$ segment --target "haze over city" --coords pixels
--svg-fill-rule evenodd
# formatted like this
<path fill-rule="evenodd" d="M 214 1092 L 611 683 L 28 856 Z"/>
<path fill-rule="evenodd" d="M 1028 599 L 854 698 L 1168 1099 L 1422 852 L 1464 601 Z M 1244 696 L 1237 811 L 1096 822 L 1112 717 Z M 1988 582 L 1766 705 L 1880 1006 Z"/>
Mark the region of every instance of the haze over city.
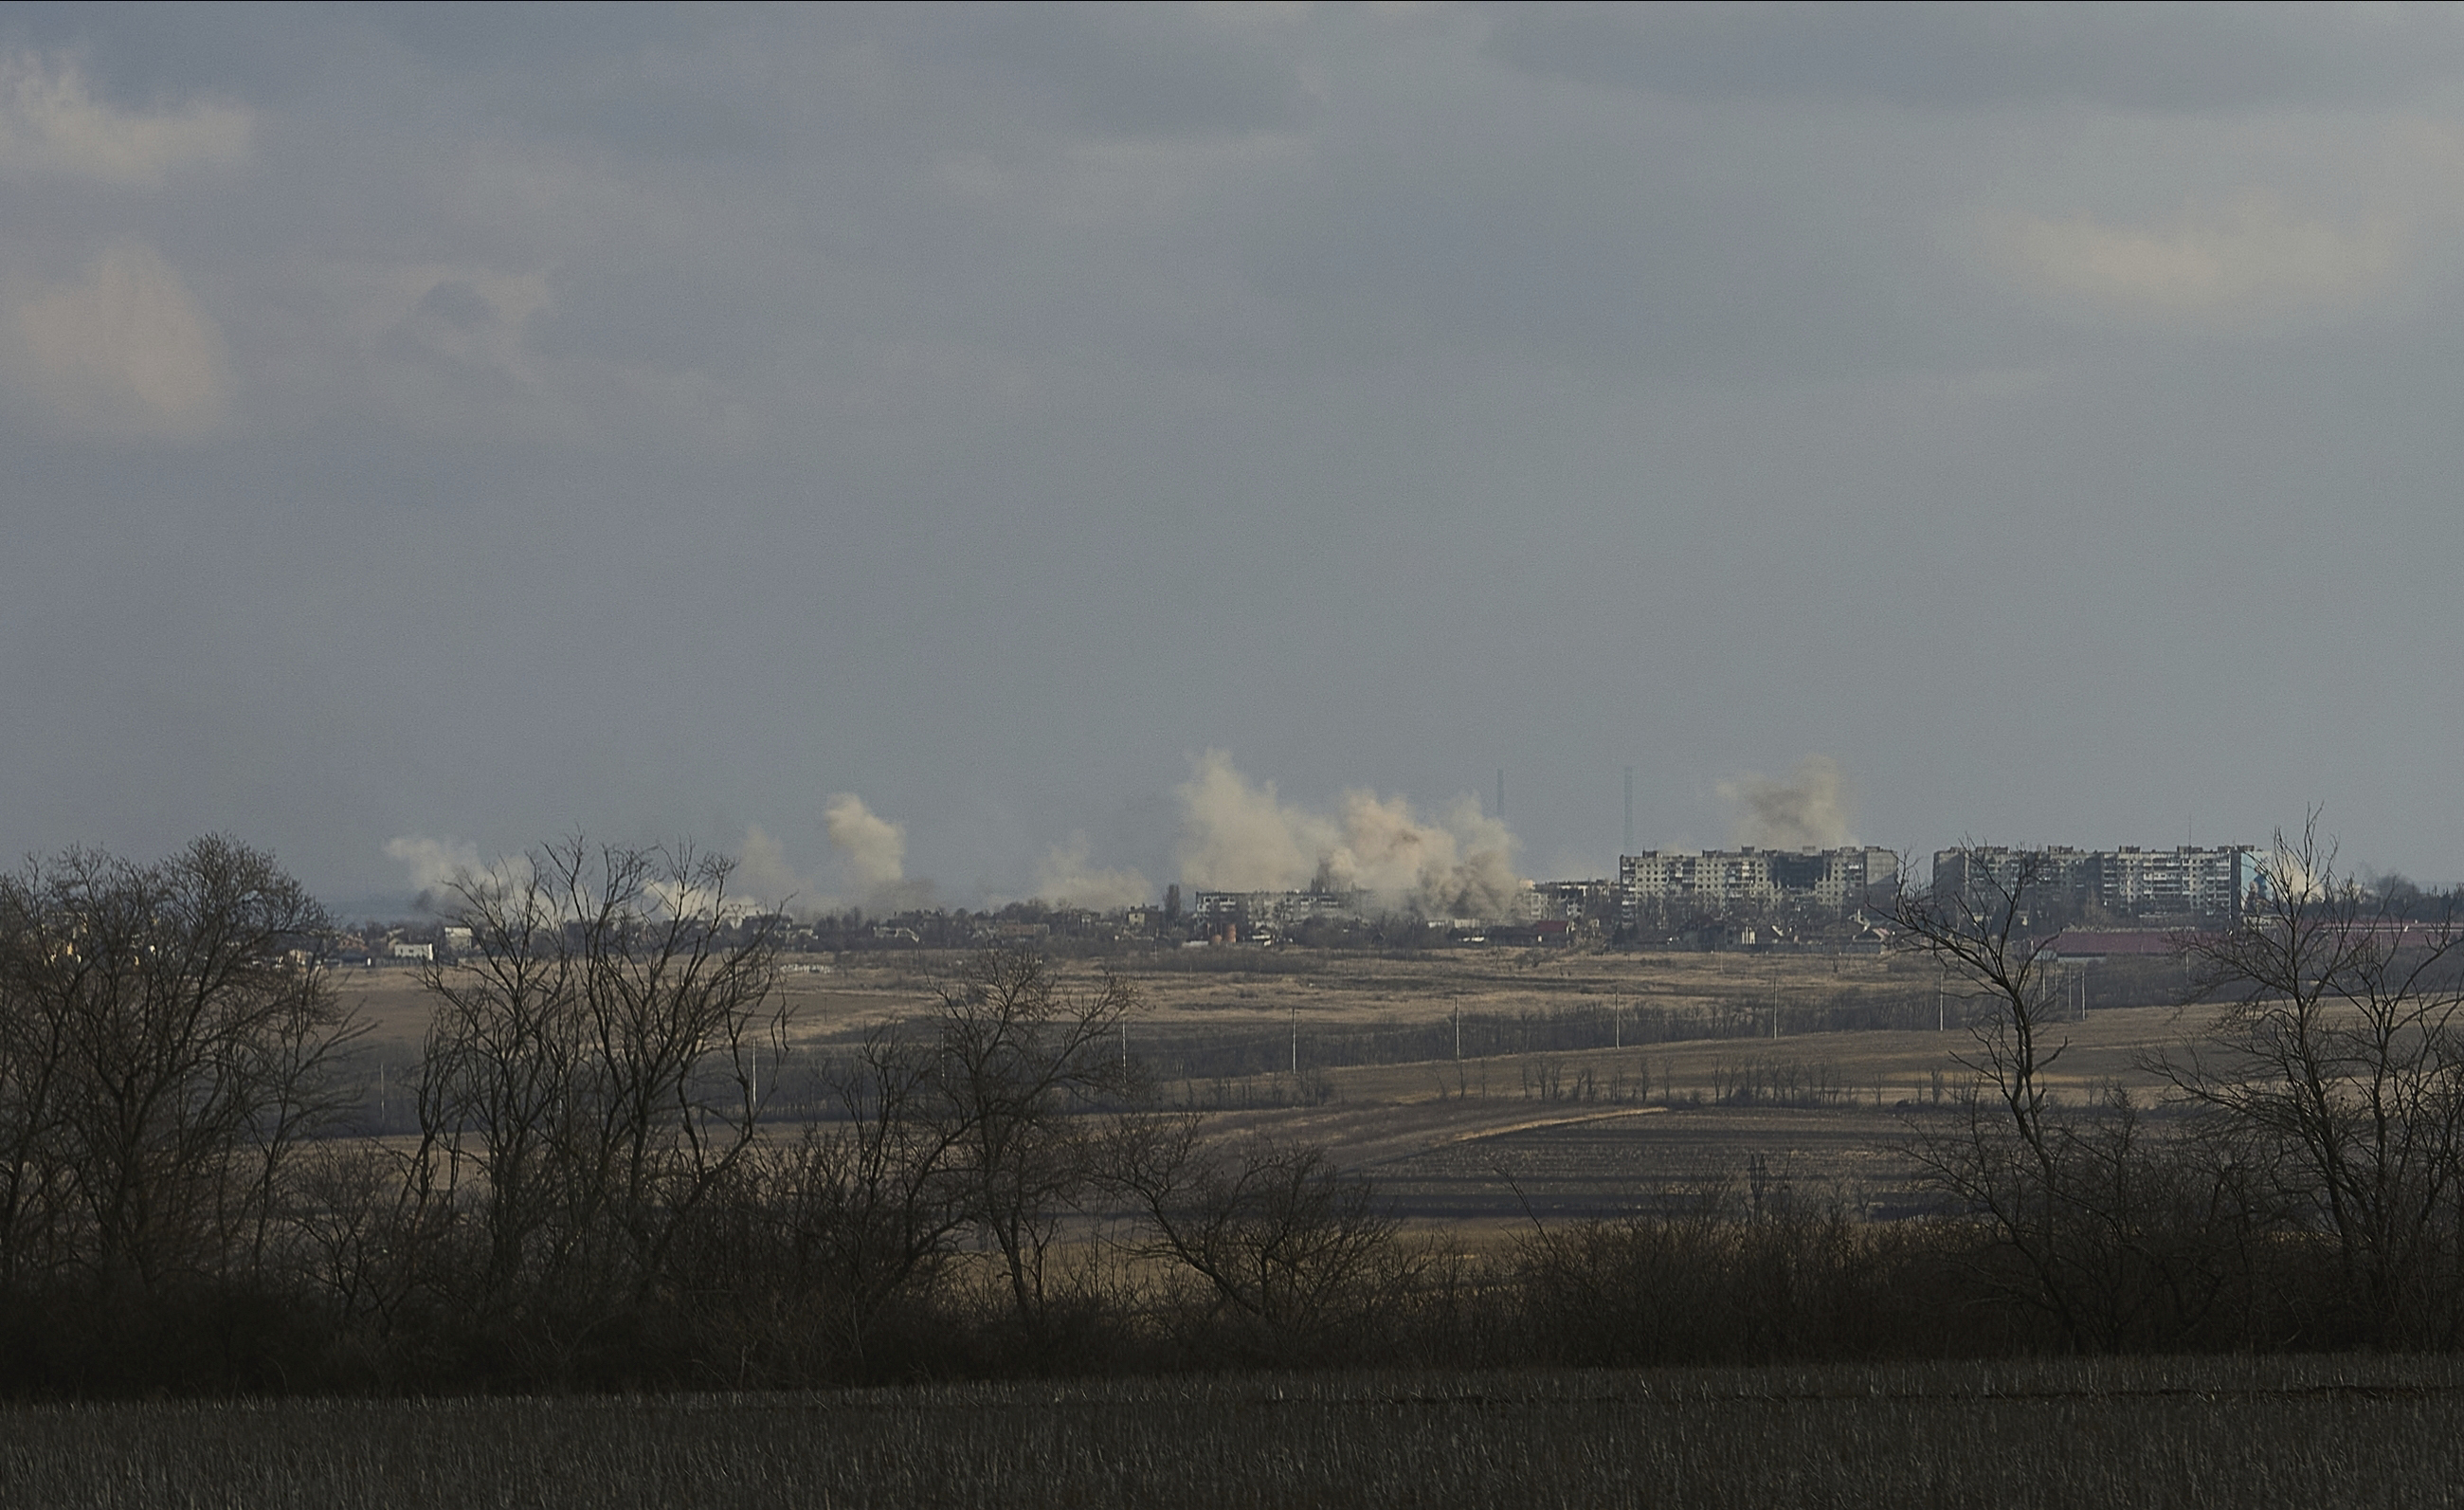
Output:
<path fill-rule="evenodd" d="M 26 6 L 0 11 L 0 851 L 161 854 L 206 831 L 237 834 L 344 906 L 397 909 L 453 871 L 569 833 L 723 848 L 764 891 L 854 903 L 1147 900 L 1171 883 L 1413 889 L 1435 856 L 1455 887 L 1615 872 L 1630 766 L 1638 846 L 2258 843 L 2320 805 L 2348 865 L 2444 883 L 2464 875 L 2464 825 L 2445 767 L 2464 709 L 2437 681 L 2453 563 L 2464 558 L 2453 329 L 2464 286 L 2464 26 L 2452 11 L 1188 9 L 175 9 Z"/>

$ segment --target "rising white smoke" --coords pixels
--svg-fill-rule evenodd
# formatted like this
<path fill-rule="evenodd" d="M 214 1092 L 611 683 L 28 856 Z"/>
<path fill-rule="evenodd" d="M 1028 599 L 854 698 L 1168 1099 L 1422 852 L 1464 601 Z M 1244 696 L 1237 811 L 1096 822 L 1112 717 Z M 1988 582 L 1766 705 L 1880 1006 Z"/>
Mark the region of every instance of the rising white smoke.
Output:
<path fill-rule="evenodd" d="M 903 824 L 878 817 L 855 793 L 842 792 L 828 798 L 825 811 L 825 831 L 850 883 L 859 890 L 869 891 L 896 886 L 904 880 L 905 830 Z"/>
<path fill-rule="evenodd" d="M 1094 866 L 1090 861 L 1090 844 L 1081 832 L 1063 844 L 1056 844 L 1047 851 L 1036 870 L 1031 895 L 1048 904 L 1106 911 L 1146 904 L 1154 899 L 1157 892 L 1136 869 L 1114 870 Z"/>
<path fill-rule="evenodd" d="M 1841 768 L 1829 757 L 1814 753 L 1801 760 L 1792 777 L 1782 781 L 1751 772 L 1718 785 L 1719 797 L 1738 809 L 1734 841 L 1740 845 L 1770 849 L 1837 848 L 1852 843 L 1849 824 L 1850 799 Z"/>
<path fill-rule="evenodd" d="M 849 894 L 844 900 L 875 912 L 896 912 L 931 905 L 933 889 L 930 882 L 905 877 L 906 832 L 903 824 L 878 816 L 853 792 L 832 794 L 825 807 L 825 825 L 830 843 L 837 854 Z"/>
<path fill-rule="evenodd" d="M 736 855 L 736 868 L 730 879 L 730 892 L 768 912 L 794 906 L 802 910 L 816 901 L 818 889 L 792 867 L 780 841 L 757 825 L 748 825 L 742 843 Z"/>
<path fill-rule="evenodd" d="M 470 841 L 403 834 L 385 841 L 384 853 L 408 869 L 411 887 L 425 899 L 444 891 L 460 879 L 477 874 L 483 866 L 477 847 Z"/>
<path fill-rule="evenodd" d="M 426 912 L 452 913 L 462 908 L 472 888 L 510 896 L 528 890 L 534 875 L 531 857 L 525 855 L 500 855 L 487 861 L 476 845 L 462 839 L 406 835 L 389 839 L 383 848 L 387 856 L 405 865 L 416 895 L 415 907 Z"/>
<path fill-rule="evenodd" d="M 826 829 L 846 881 L 843 895 L 831 895 L 791 865 L 781 842 L 758 825 L 748 825 L 723 895 L 665 877 L 647 883 L 656 909 L 698 914 L 716 910 L 731 914 L 789 909 L 803 917 L 859 906 L 870 912 L 891 912 L 932 905 L 932 884 L 904 876 L 904 826 L 877 816 L 853 793 L 831 796 L 825 810 Z M 513 855 L 485 860 L 477 845 L 462 839 L 402 834 L 385 843 L 385 855 L 405 866 L 422 909 L 451 908 L 456 884 L 477 882 L 511 891 L 525 887 L 533 875 L 529 856 Z"/>
<path fill-rule="evenodd" d="M 1202 890 L 1263 891 L 1306 889 L 1369 891 L 1380 907 L 1432 917 L 1506 918 L 1523 885 L 1511 862 L 1516 841 L 1501 820 L 1483 813 L 1474 798 L 1459 798 L 1436 820 L 1423 819 L 1401 796 L 1383 798 L 1365 788 L 1346 792 L 1339 815 L 1319 814 L 1281 800 L 1271 783 L 1253 784 L 1235 767 L 1225 751 L 1212 750 L 1193 760 L 1191 777 L 1177 789 L 1183 813 L 1176 855 L 1183 886 Z"/>
<path fill-rule="evenodd" d="M 473 891 L 503 898 L 530 897 L 569 920 L 597 905 L 590 868 L 584 867 L 584 894 L 574 898 L 554 885 L 530 892 L 537 872 L 530 855 L 500 855 L 486 861 L 476 844 L 458 839 L 406 835 L 387 840 L 384 853 L 407 867 L 421 911 L 454 913 L 469 901 Z M 776 908 L 789 898 L 808 890 L 786 864 L 780 845 L 757 826 L 748 828 L 743 849 L 724 890 L 656 870 L 641 882 L 645 909 L 653 915 L 735 915 Z"/>
<path fill-rule="evenodd" d="M 1182 814 L 1175 854 L 1183 885 L 1196 889 L 1253 891 L 1296 889 L 1312 883 L 1321 860 L 1337 843 L 1337 827 L 1331 821 L 1282 803 L 1271 782 L 1254 786 L 1234 767 L 1226 752 L 1211 750 L 1193 761 L 1192 776 L 1176 789 Z"/>

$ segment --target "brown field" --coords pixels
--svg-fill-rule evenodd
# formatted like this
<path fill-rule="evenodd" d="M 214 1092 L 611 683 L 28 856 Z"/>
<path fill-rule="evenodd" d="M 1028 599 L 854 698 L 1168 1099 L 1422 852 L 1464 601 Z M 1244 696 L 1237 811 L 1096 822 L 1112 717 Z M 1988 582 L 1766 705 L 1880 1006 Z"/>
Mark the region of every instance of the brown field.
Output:
<path fill-rule="evenodd" d="M 1728 1184 L 1749 1199 L 1757 1166 L 1766 1188 L 1879 1217 L 1903 1213 L 1917 1203 L 1905 1159 L 1896 1153 L 1970 1073 L 1956 1058 L 1975 1046 L 1958 1021 L 1963 1005 L 1929 964 L 1875 957 L 1470 952 L 1399 960 L 1350 953 L 1257 955 L 1255 969 L 1217 957 L 1193 969 L 1174 955 L 1124 962 L 1148 1006 L 1130 1030 L 1131 1047 L 1155 1065 L 1163 1099 L 1206 1110 L 1220 1130 L 1324 1144 L 1344 1166 L 1371 1174 L 1409 1220 L 1493 1230 L 1524 1219 L 1683 1204 Z M 785 974 L 781 988 L 799 1056 L 811 1057 L 926 1005 L 943 960 L 913 955 Z M 2197 1031 L 2206 1010 L 2092 1006 L 2083 1021 L 2064 1026 L 2066 1046 L 2049 1077 L 2060 1096 L 2084 1099 L 2104 1081 L 2155 1093 L 2145 1060 Z M 1626 1032 L 1675 1019 L 1720 1034 L 1595 1048 L 1500 1052 L 1380 1063 L 1332 1062 L 1376 1055 L 1387 1038 L 1449 1044 L 1454 1015 L 1499 1025 L 1620 1011 Z M 429 1005 L 407 969 L 349 972 L 343 990 L 372 1024 L 371 1042 L 407 1053 L 424 1029 Z M 1175 1077 L 1181 1049 L 1239 1045 L 1274 1069 L 1232 1077 Z M 1924 1026 L 1825 1032 L 1790 1031 L 1844 1011 Z M 1091 983 L 1094 967 L 1073 964 L 1069 975 Z"/>
<path fill-rule="evenodd" d="M 1940 976 L 1928 962 L 1874 956 L 1469 950 L 1399 958 L 1344 952 L 1192 950 L 1128 956 L 1111 964 L 1141 988 L 1157 1027 L 1283 1028 L 1296 1012 L 1304 1026 L 1371 1027 L 1388 1020 L 1432 1022 L 1455 1012 L 1537 1013 L 1576 1008 L 1686 1009 L 1754 1023 L 1766 1031 L 1776 1006 L 1783 1029 L 1832 1003 L 1902 1007 L 1910 1029 L 1933 1025 Z M 820 966 L 792 955 L 781 989 L 803 1033 L 838 1033 L 915 1010 L 957 962 L 944 955 L 917 953 L 845 957 Z M 407 967 L 344 970 L 338 978 L 345 999 L 358 1005 L 381 1036 L 415 1040 L 427 1018 L 427 1003 Z M 2095 1006 L 2103 1008 L 2114 991 L 2145 993 L 2114 966 L 2089 971 Z M 1091 980 L 1097 965 L 1064 961 L 1067 974 Z M 1954 988 L 1947 1003 L 1954 1020 L 1960 1005 Z"/>
<path fill-rule="evenodd" d="M 1326 1144 L 1345 1165 L 1370 1172 L 1410 1218 L 1491 1223 L 1522 1216 L 1599 1213 L 1683 1202 L 1727 1181 L 1746 1188 L 1758 1159 L 1771 1185 L 1875 1216 L 1903 1214 L 1918 1203 L 1906 1160 L 1893 1150 L 1946 1115 L 1935 1103 L 1936 1074 L 1946 1099 L 1971 1074 L 1955 1056 L 1975 1052 L 1972 1036 L 1958 1027 L 1940 1032 L 1840 1032 L 1765 1039 L 1680 1040 L 1638 1049 L 1533 1053 L 1483 1059 L 1333 1068 L 1322 1074 L 1331 1098 L 1322 1105 L 1219 1113 L 1221 1124 Z M 2049 1077 L 2060 1096 L 2082 1099 L 2107 1080 L 2153 1097 L 2160 1085 L 2142 1061 L 2179 1043 L 2204 1015 L 2163 1007 L 2101 1010 L 2066 1029 L 2067 1045 Z M 1722 1100 L 1720 1088 L 1756 1080 L 1800 1085 L 1824 1105 Z M 1569 1088 L 1588 1072 L 1593 1098 L 1574 1100 Z M 1543 1077 L 1552 1074 L 1560 1096 L 1547 1099 Z"/>

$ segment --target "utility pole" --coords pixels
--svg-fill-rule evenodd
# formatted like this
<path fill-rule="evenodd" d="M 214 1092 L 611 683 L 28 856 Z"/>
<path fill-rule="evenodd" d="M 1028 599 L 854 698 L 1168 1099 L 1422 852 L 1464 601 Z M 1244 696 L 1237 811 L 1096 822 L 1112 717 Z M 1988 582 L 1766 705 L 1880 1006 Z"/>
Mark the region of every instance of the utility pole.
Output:
<path fill-rule="evenodd" d="M 1454 1047 L 1454 1058 L 1459 1061 L 1462 1057 L 1462 1016 L 1459 997 L 1453 1005 Z"/>
<path fill-rule="evenodd" d="M 1297 1008 L 1292 1011 L 1291 1026 L 1291 1048 L 1290 1070 L 1293 1077 L 1297 1079 L 1297 1026 L 1298 1022 Z"/>

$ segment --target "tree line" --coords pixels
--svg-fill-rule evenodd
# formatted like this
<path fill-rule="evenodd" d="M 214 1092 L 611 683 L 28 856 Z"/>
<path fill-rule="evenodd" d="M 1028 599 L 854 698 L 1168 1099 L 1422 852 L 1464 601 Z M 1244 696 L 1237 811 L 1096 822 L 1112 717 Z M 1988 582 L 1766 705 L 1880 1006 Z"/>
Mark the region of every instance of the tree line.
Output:
<path fill-rule="evenodd" d="M 814 1063 L 826 1113 L 791 1131 L 760 1123 L 789 1056 L 773 935 L 742 923 L 724 855 L 563 843 L 457 885 L 450 911 L 473 946 L 423 975 L 434 1007 L 399 1132 L 346 1133 L 348 1067 L 365 1033 L 319 963 L 326 914 L 268 855 L 216 836 L 151 864 L 70 850 L 0 879 L 0 1388 L 21 1393 L 793 1386 L 956 1376 L 1263 1366 L 1705 1363 L 2073 1350 L 2453 1346 L 2464 1324 L 2464 1061 L 2453 934 L 2388 925 L 2308 832 L 2274 851 L 2270 909 L 2236 932 L 2193 942 L 2202 988 L 2227 1004 L 2209 1036 L 2159 1064 L 2169 1097 L 2059 1105 L 2045 1085 L 2062 1051 L 2053 966 L 2024 932 L 2025 873 L 1995 899 L 1903 896 L 1900 923 L 1981 1002 L 1967 1091 L 1909 1140 L 1942 1204 L 1931 1219 L 1870 1225 L 1767 1188 L 1763 1169 L 1639 1214 L 1543 1225 L 1485 1257 L 1403 1230 L 1366 1182 L 1313 1146 L 1210 1134 L 1205 1117 L 1161 1107 L 1122 1032 L 1141 1004 L 1122 979 L 1074 984 L 1035 952 L 990 949 L 932 988 L 913 1015 Z"/>
<path fill-rule="evenodd" d="M 1970 895 L 1905 893 L 1896 906 L 1900 925 L 1982 1002 L 1958 1120 L 1913 1144 L 1930 1182 L 1990 1239 L 2001 1264 L 1995 1296 L 2035 1317 L 2065 1347 L 2105 1350 L 2143 1345 L 2269 1346 L 2293 1339 L 2341 1345 L 2450 1348 L 2464 1339 L 2464 940 L 2453 913 L 2424 922 L 2341 871 L 2313 816 L 2297 836 L 2278 835 L 2262 860 L 2258 906 L 2231 929 L 2180 937 L 2198 998 L 2217 1009 L 2202 1035 L 2145 1061 L 2167 1091 L 2151 1103 L 2109 1086 L 2088 1105 L 2063 1105 L 2048 1090 L 2069 1013 L 2047 941 L 2027 931 L 2034 861 Z"/>

